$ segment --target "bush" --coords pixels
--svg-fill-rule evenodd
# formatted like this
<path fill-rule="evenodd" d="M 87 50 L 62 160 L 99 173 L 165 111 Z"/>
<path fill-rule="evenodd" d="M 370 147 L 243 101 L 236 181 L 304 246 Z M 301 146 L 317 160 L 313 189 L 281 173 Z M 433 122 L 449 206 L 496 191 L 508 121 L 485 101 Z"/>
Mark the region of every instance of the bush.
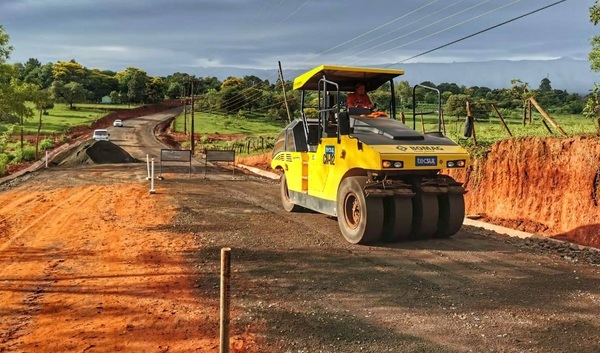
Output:
<path fill-rule="evenodd" d="M 48 150 L 52 148 L 54 145 L 54 139 L 50 138 L 46 138 L 42 140 L 41 140 L 39 144 L 39 150 L 42 151 Z"/>
<path fill-rule="evenodd" d="M 3 175 L 5 175 L 7 172 L 7 166 L 9 162 L 9 156 L 6 154 L 0 154 L 0 176 Z"/>
<path fill-rule="evenodd" d="M 23 149 L 17 149 L 14 154 L 14 158 L 11 163 L 19 163 L 36 160 L 35 159 L 35 148 L 32 146 L 27 146 Z"/>

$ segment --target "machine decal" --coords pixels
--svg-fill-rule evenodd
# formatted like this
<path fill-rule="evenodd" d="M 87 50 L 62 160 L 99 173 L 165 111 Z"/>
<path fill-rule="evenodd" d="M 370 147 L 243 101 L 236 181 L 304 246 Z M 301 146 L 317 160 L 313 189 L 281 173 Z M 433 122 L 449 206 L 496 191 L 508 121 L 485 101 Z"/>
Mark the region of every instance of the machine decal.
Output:
<path fill-rule="evenodd" d="M 441 151 L 445 150 L 441 147 L 437 146 L 410 146 L 410 148 L 414 151 L 420 152 L 433 151 Z"/>
<path fill-rule="evenodd" d="M 323 163 L 326 164 L 335 165 L 335 146 L 325 146 L 325 153 L 323 156 Z"/>
<path fill-rule="evenodd" d="M 415 165 L 418 167 L 431 166 L 437 166 L 437 156 L 417 156 L 415 161 Z"/>

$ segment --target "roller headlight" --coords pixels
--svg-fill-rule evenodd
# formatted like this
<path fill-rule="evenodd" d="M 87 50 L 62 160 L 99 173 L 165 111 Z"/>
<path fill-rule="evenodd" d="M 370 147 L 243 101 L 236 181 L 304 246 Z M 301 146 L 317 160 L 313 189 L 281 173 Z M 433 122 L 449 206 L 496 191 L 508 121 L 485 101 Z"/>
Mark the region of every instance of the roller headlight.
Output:
<path fill-rule="evenodd" d="M 446 167 L 449 168 L 460 168 L 465 167 L 466 163 L 466 161 L 464 160 L 455 160 L 451 161 L 447 161 L 446 163 Z"/>
<path fill-rule="evenodd" d="M 382 163 L 382 167 L 385 168 L 403 168 L 404 166 L 404 165 L 402 161 L 383 161 Z"/>

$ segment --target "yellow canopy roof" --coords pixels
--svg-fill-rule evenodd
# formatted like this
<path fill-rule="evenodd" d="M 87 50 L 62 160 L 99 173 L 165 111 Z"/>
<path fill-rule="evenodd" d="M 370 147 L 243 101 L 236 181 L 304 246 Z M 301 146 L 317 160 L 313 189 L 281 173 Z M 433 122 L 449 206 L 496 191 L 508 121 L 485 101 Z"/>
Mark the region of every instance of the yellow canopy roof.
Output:
<path fill-rule="evenodd" d="M 404 74 L 403 70 L 383 68 L 372 68 L 344 66 L 326 65 L 321 65 L 295 78 L 293 86 L 294 90 L 317 90 L 319 80 L 324 76 L 329 80 L 335 82 L 340 85 L 340 91 L 354 91 L 355 87 L 357 83 L 364 83 L 367 92 L 376 89 L 393 78 Z"/>

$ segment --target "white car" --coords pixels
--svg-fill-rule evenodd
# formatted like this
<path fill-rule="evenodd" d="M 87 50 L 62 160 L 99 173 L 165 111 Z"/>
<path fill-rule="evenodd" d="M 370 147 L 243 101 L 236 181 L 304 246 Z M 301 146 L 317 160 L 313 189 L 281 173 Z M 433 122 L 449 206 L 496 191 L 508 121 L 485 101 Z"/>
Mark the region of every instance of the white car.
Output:
<path fill-rule="evenodd" d="M 123 123 L 121 119 L 117 119 L 113 122 L 113 126 L 116 127 L 123 127 Z"/>
<path fill-rule="evenodd" d="M 98 129 L 94 130 L 92 138 L 97 141 L 109 141 L 109 134 L 108 130 L 104 129 Z"/>

